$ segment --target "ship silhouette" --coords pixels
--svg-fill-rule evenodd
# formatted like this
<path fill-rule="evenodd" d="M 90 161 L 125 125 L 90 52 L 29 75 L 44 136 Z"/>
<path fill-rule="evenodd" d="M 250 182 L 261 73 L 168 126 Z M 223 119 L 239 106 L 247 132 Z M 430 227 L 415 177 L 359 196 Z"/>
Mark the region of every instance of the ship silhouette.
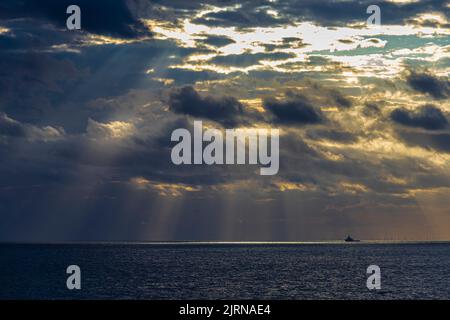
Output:
<path fill-rule="evenodd" d="M 361 240 L 353 239 L 349 234 L 346 239 L 343 241 L 348 242 L 358 242 Z"/>

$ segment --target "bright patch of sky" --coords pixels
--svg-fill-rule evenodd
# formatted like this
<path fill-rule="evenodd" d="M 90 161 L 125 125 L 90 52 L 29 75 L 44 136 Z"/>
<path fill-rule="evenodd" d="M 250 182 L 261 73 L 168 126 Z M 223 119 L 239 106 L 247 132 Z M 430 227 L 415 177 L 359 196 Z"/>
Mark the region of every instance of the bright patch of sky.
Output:
<path fill-rule="evenodd" d="M 331 28 L 321 26 L 308 22 L 304 22 L 291 25 L 276 27 L 262 27 L 242 30 L 234 27 L 210 27 L 205 25 L 195 24 L 186 18 L 180 27 L 174 27 L 162 22 L 153 20 L 146 21 L 157 38 L 175 40 L 183 47 L 198 47 L 197 41 L 209 35 L 214 36 L 226 36 L 235 42 L 219 48 L 214 48 L 214 53 L 194 55 L 176 67 L 194 70 L 211 70 L 222 73 L 228 73 L 238 71 L 247 72 L 253 70 L 272 68 L 277 71 L 290 71 L 279 67 L 288 62 L 292 63 L 305 61 L 309 55 L 322 55 L 351 67 L 372 72 L 378 67 L 381 76 L 393 75 L 399 71 L 405 57 L 430 61 L 436 61 L 444 57 L 450 41 L 450 30 L 442 28 L 419 27 L 411 25 L 385 25 L 360 28 L 341 27 Z M 216 56 L 264 53 L 268 44 L 274 46 L 274 52 L 283 52 L 293 54 L 293 57 L 280 60 L 263 59 L 250 66 L 242 66 L 216 65 L 209 61 Z M 432 19 L 444 24 L 448 20 L 440 14 L 427 14 L 418 18 L 423 19 Z M 284 38 L 299 38 L 304 45 L 299 46 L 293 45 L 281 46 Z M 221 10 L 216 8 L 209 8 L 207 12 Z M 204 15 L 205 11 L 198 15 Z"/>

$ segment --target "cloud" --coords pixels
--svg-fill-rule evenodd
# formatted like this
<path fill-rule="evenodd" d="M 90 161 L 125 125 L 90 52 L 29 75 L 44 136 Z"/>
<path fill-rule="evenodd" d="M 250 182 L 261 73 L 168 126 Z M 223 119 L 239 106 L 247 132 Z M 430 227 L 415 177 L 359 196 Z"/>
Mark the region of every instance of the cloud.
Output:
<path fill-rule="evenodd" d="M 26 138 L 32 140 L 37 140 L 46 141 L 50 140 L 59 139 L 63 137 L 65 133 L 62 128 L 55 128 L 50 126 L 40 127 L 35 126 L 28 124 L 23 124 L 16 120 L 9 117 L 4 113 L 0 111 L 0 136 L 3 136 L 17 138 Z"/>
<path fill-rule="evenodd" d="M 250 2 L 243 5 L 240 9 L 234 10 L 233 9 L 209 13 L 201 17 L 194 20 L 195 23 L 218 27 L 226 27 L 230 26 L 244 28 L 254 27 L 275 26 L 289 23 L 288 19 L 281 17 L 276 17 L 268 13 L 266 8 L 262 8 Z"/>
<path fill-rule="evenodd" d="M 125 0 L 112 1 L 106 0 L 91 1 L 89 0 L 77 0 L 76 3 L 81 9 L 82 22 L 81 25 L 82 29 L 91 33 L 118 37 L 123 38 L 134 38 L 145 35 L 149 36 L 150 32 L 137 18 L 133 16 Z M 75 3 L 71 0 L 43 0 L 38 2 L 31 0 L 14 0 L 0 5 L 0 19 L 33 18 L 31 19 L 44 20 L 50 22 L 59 28 L 66 28 L 66 20 L 69 16 L 66 12 L 67 7 Z"/>
<path fill-rule="evenodd" d="M 89 119 L 88 122 L 87 131 L 87 135 L 95 139 L 99 138 L 100 139 L 118 139 L 125 138 L 130 136 L 134 133 L 135 129 L 132 123 L 130 123 L 123 121 L 112 121 L 108 123 L 104 123 L 96 122 L 95 120 Z"/>
<path fill-rule="evenodd" d="M 281 39 L 283 40 L 277 42 L 268 44 L 269 43 L 261 43 L 261 44 L 265 49 L 265 50 L 270 52 L 274 51 L 278 49 L 299 49 L 307 46 L 310 44 L 305 44 L 301 38 L 293 37 L 285 37 Z"/>
<path fill-rule="evenodd" d="M 10 136 L 15 137 L 23 137 L 26 135 L 26 131 L 24 127 L 17 121 L 8 117 L 5 113 L 1 112 L 0 113 L 0 135 Z"/>
<path fill-rule="evenodd" d="M 353 143 L 357 141 L 358 137 L 352 133 L 347 131 L 335 129 L 326 130 L 324 129 L 320 129 L 316 130 L 310 130 L 307 132 L 307 136 L 312 139 L 320 140 L 324 139 L 325 140 L 329 140 L 338 142 L 346 144 L 347 143 Z"/>
<path fill-rule="evenodd" d="M 366 116 L 371 117 L 378 116 L 381 112 L 380 107 L 377 103 L 371 102 L 366 102 L 364 105 L 363 114 Z"/>
<path fill-rule="evenodd" d="M 435 12 L 440 12 L 447 17 L 449 9 L 446 5 L 447 0 L 427 0 L 403 2 L 388 0 L 363 0 L 359 1 L 345 0 L 336 1 L 324 0 L 279 0 L 275 1 L 265 0 L 218 0 L 186 1 L 174 0 L 166 1 L 162 0 L 154 1 L 149 5 L 144 1 L 135 0 L 134 3 L 139 3 L 141 12 L 145 11 L 148 16 L 160 18 L 165 21 L 177 22 L 177 18 L 181 20 L 192 18 L 194 23 L 208 26 L 235 27 L 240 29 L 258 27 L 274 27 L 299 22 L 312 21 L 319 25 L 330 26 L 343 26 L 351 23 L 364 25 L 368 16 L 366 10 L 369 5 L 378 5 L 382 12 L 382 23 L 391 24 L 404 24 L 422 13 Z M 207 6 L 221 7 L 221 10 L 205 12 Z M 144 5 L 152 7 L 147 10 L 143 9 Z"/>
<path fill-rule="evenodd" d="M 402 108 L 396 109 L 390 115 L 391 119 L 397 123 L 401 124 L 405 126 L 413 127 L 417 127 L 429 130 L 438 130 L 446 128 L 448 124 L 448 121 L 440 109 L 432 105 L 427 104 L 420 107 L 417 111 L 413 112 Z"/>
<path fill-rule="evenodd" d="M 51 126 L 62 126 L 69 132 L 84 132 L 88 118 L 100 121 L 110 121 L 110 109 L 103 109 L 101 118 L 97 117 L 100 109 L 91 107 L 93 101 L 121 96 L 133 89 L 137 90 L 158 91 L 166 86 L 156 79 L 169 77 L 177 83 L 193 83 L 197 81 L 218 78 L 214 72 L 197 72 L 188 70 L 169 68 L 170 64 L 178 64 L 182 59 L 199 50 L 178 47 L 172 41 L 162 40 L 149 40 L 140 42 L 111 45 L 81 46 L 79 52 L 52 52 L 51 44 L 47 47 L 41 46 L 42 42 L 47 45 L 46 41 L 39 42 L 39 51 L 30 50 L 28 44 L 11 53 L 9 47 L 1 47 L 0 53 L 0 109 L 12 118 L 22 122 L 38 124 L 49 119 Z M 19 36 L 28 33 L 26 28 Z M 153 73 L 145 73 L 150 69 L 154 69 Z"/>
<path fill-rule="evenodd" d="M 352 102 L 349 98 L 345 97 L 342 93 L 336 90 L 331 90 L 329 93 L 331 98 L 332 98 L 337 105 L 338 106 L 344 108 L 348 108 L 352 107 Z"/>
<path fill-rule="evenodd" d="M 163 78 L 168 78 L 174 80 L 176 84 L 186 85 L 187 84 L 195 84 L 197 81 L 216 80 L 221 78 L 221 75 L 215 72 L 211 71 L 197 71 L 188 69 L 176 68 L 168 68 L 162 72 Z"/>
<path fill-rule="evenodd" d="M 415 132 L 401 131 L 397 133 L 403 141 L 410 145 L 414 146 L 418 146 L 427 149 L 431 149 L 442 152 L 450 153 L 450 133 L 443 133 L 421 132 Z"/>
<path fill-rule="evenodd" d="M 220 65 L 234 66 L 245 67 L 251 66 L 257 64 L 262 60 L 283 60 L 295 57 L 295 54 L 280 52 L 274 53 L 251 53 L 237 54 L 223 55 L 217 56 L 211 59 L 210 62 Z"/>
<path fill-rule="evenodd" d="M 19 121 L 29 123 L 40 122 L 46 112 L 55 112 L 51 105 L 56 103 L 59 97 L 67 101 L 68 93 L 86 74 L 83 70 L 79 70 L 71 60 L 67 59 L 56 59 L 49 54 L 39 54 L 34 52 L 12 53 L 0 50 L 0 88 L 0 110 L 6 113 L 11 117 Z"/>
<path fill-rule="evenodd" d="M 418 15 L 410 19 L 407 19 L 406 22 L 415 26 L 415 27 L 419 27 L 442 28 L 450 28 L 450 24 L 447 19 L 444 13 L 434 12 L 427 14 Z"/>
<path fill-rule="evenodd" d="M 147 190 L 157 192 L 160 196 L 167 197 L 178 197 L 183 196 L 187 192 L 197 192 L 201 191 L 201 187 L 197 186 L 193 186 L 180 183 L 165 183 L 150 181 L 143 177 L 132 177 L 129 183 L 136 188 L 142 190 Z"/>
<path fill-rule="evenodd" d="M 302 124 L 316 124 L 322 122 L 322 117 L 320 111 L 316 110 L 309 100 L 305 96 L 301 95 L 288 94 L 283 101 L 275 98 L 266 98 L 263 102 L 264 107 L 274 115 L 276 124 L 277 123 L 289 125 Z"/>
<path fill-rule="evenodd" d="M 222 47 L 236 42 L 232 39 L 226 36 L 213 35 L 209 35 L 204 38 L 205 39 L 196 40 L 197 43 L 209 45 L 215 47 Z"/>
<path fill-rule="evenodd" d="M 444 99 L 450 97 L 450 82 L 442 77 L 442 79 L 430 74 L 424 73 L 419 73 L 411 72 L 407 78 L 407 82 L 411 88 L 419 92 L 428 94 L 436 99 Z"/>
<path fill-rule="evenodd" d="M 170 95 L 169 102 L 169 107 L 173 112 L 211 120 L 218 122 L 226 126 L 234 126 L 238 124 L 243 113 L 243 106 L 236 98 L 227 96 L 223 97 L 201 96 L 192 86 L 187 86 L 173 90 Z"/>
<path fill-rule="evenodd" d="M 76 44 L 81 44 L 82 33 L 66 32 L 62 32 L 46 22 L 27 19 L 18 19 L 16 20 L 8 20 L 3 22 L 8 28 L 8 32 L 0 33 L 0 47 L 2 50 L 16 52 L 24 52 L 53 51 L 58 51 L 58 48 L 67 48 L 69 43 Z"/>
<path fill-rule="evenodd" d="M 341 26 L 350 23 L 364 23 L 369 15 L 365 13 L 368 5 L 378 5 L 381 9 L 382 23 L 389 24 L 403 24 L 405 20 L 419 13 L 434 11 L 448 12 L 445 0 L 426 0 L 418 2 L 402 3 L 397 3 L 388 0 L 386 1 L 380 0 L 376 1 L 370 0 L 364 0 L 356 2 L 351 0 L 336 1 L 320 0 L 280 0 L 274 5 L 274 9 L 278 10 L 283 17 L 289 17 L 294 21 L 313 21 L 319 24 L 329 26 Z"/>

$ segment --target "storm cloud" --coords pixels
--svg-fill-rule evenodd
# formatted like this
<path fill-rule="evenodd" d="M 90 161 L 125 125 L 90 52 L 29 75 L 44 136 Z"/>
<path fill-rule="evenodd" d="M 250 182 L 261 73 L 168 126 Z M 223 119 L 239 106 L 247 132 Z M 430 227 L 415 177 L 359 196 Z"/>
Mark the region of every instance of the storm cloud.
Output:
<path fill-rule="evenodd" d="M 446 128 L 448 125 L 448 121 L 440 109 L 432 105 L 426 105 L 419 107 L 418 111 L 409 111 L 405 109 L 398 109 L 394 110 L 391 114 L 391 119 L 396 122 L 405 126 L 418 127 L 429 130 L 437 130 Z"/>
<path fill-rule="evenodd" d="M 236 98 L 228 96 L 221 97 L 201 96 L 192 86 L 187 86 L 174 90 L 170 95 L 169 102 L 169 106 L 172 111 L 178 113 L 190 115 L 196 117 L 212 120 L 220 123 L 226 126 L 236 126 L 239 122 L 240 117 L 243 113 L 243 106 Z"/>
<path fill-rule="evenodd" d="M 264 100 L 264 107 L 273 114 L 276 123 L 290 125 L 316 124 L 323 121 L 320 111 L 316 109 L 306 97 L 302 95 L 290 95 L 283 100 L 275 98 L 268 98 Z"/>
<path fill-rule="evenodd" d="M 69 16 L 66 12 L 67 7 L 73 4 L 77 5 L 81 8 L 82 20 L 82 29 L 92 33 L 125 38 L 134 38 L 139 36 L 150 35 L 149 31 L 137 18 L 133 16 L 125 0 L 117 0 L 113 1 L 105 0 L 94 1 L 84 0 L 77 0 L 76 2 L 69 0 L 45 0 L 37 2 L 30 0 L 19 1 L 13 0 L 0 4 L 0 18 L 6 18 L 10 19 L 19 18 L 43 19 L 53 24 L 58 28 L 63 29 L 66 27 L 66 20 Z"/>
<path fill-rule="evenodd" d="M 447 78 L 440 78 L 430 74 L 424 73 L 418 73 L 412 72 L 407 79 L 408 84 L 415 90 L 422 93 L 427 94 L 436 99 L 444 99 L 450 97 L 450 83 Z"/>

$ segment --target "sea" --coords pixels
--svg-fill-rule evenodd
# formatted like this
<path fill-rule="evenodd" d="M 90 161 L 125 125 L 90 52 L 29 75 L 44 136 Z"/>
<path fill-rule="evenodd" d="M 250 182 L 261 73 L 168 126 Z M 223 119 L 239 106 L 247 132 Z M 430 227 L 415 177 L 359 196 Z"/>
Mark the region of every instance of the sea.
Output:
<path fill-rule="evenodd" d="M 53 244 L 0 244 L 0 299 L 184 299 L 271 299 L 288 300 L 311 299 L 450 299 L 450 243 L 389 243 L 369 242 L 347 243 L 343 242 L 321 243 L 222 243 L 178 242 L 174 243 L 87 243 Z M 80 289 L 68 290 L 66 283 L 69 276 L 66 272 L 69 265 L 77 265 L 80 269 Z M 380 289 L 368 289 L 367 284 L 367 268 L 374 264 L 380 268 Z"/>

